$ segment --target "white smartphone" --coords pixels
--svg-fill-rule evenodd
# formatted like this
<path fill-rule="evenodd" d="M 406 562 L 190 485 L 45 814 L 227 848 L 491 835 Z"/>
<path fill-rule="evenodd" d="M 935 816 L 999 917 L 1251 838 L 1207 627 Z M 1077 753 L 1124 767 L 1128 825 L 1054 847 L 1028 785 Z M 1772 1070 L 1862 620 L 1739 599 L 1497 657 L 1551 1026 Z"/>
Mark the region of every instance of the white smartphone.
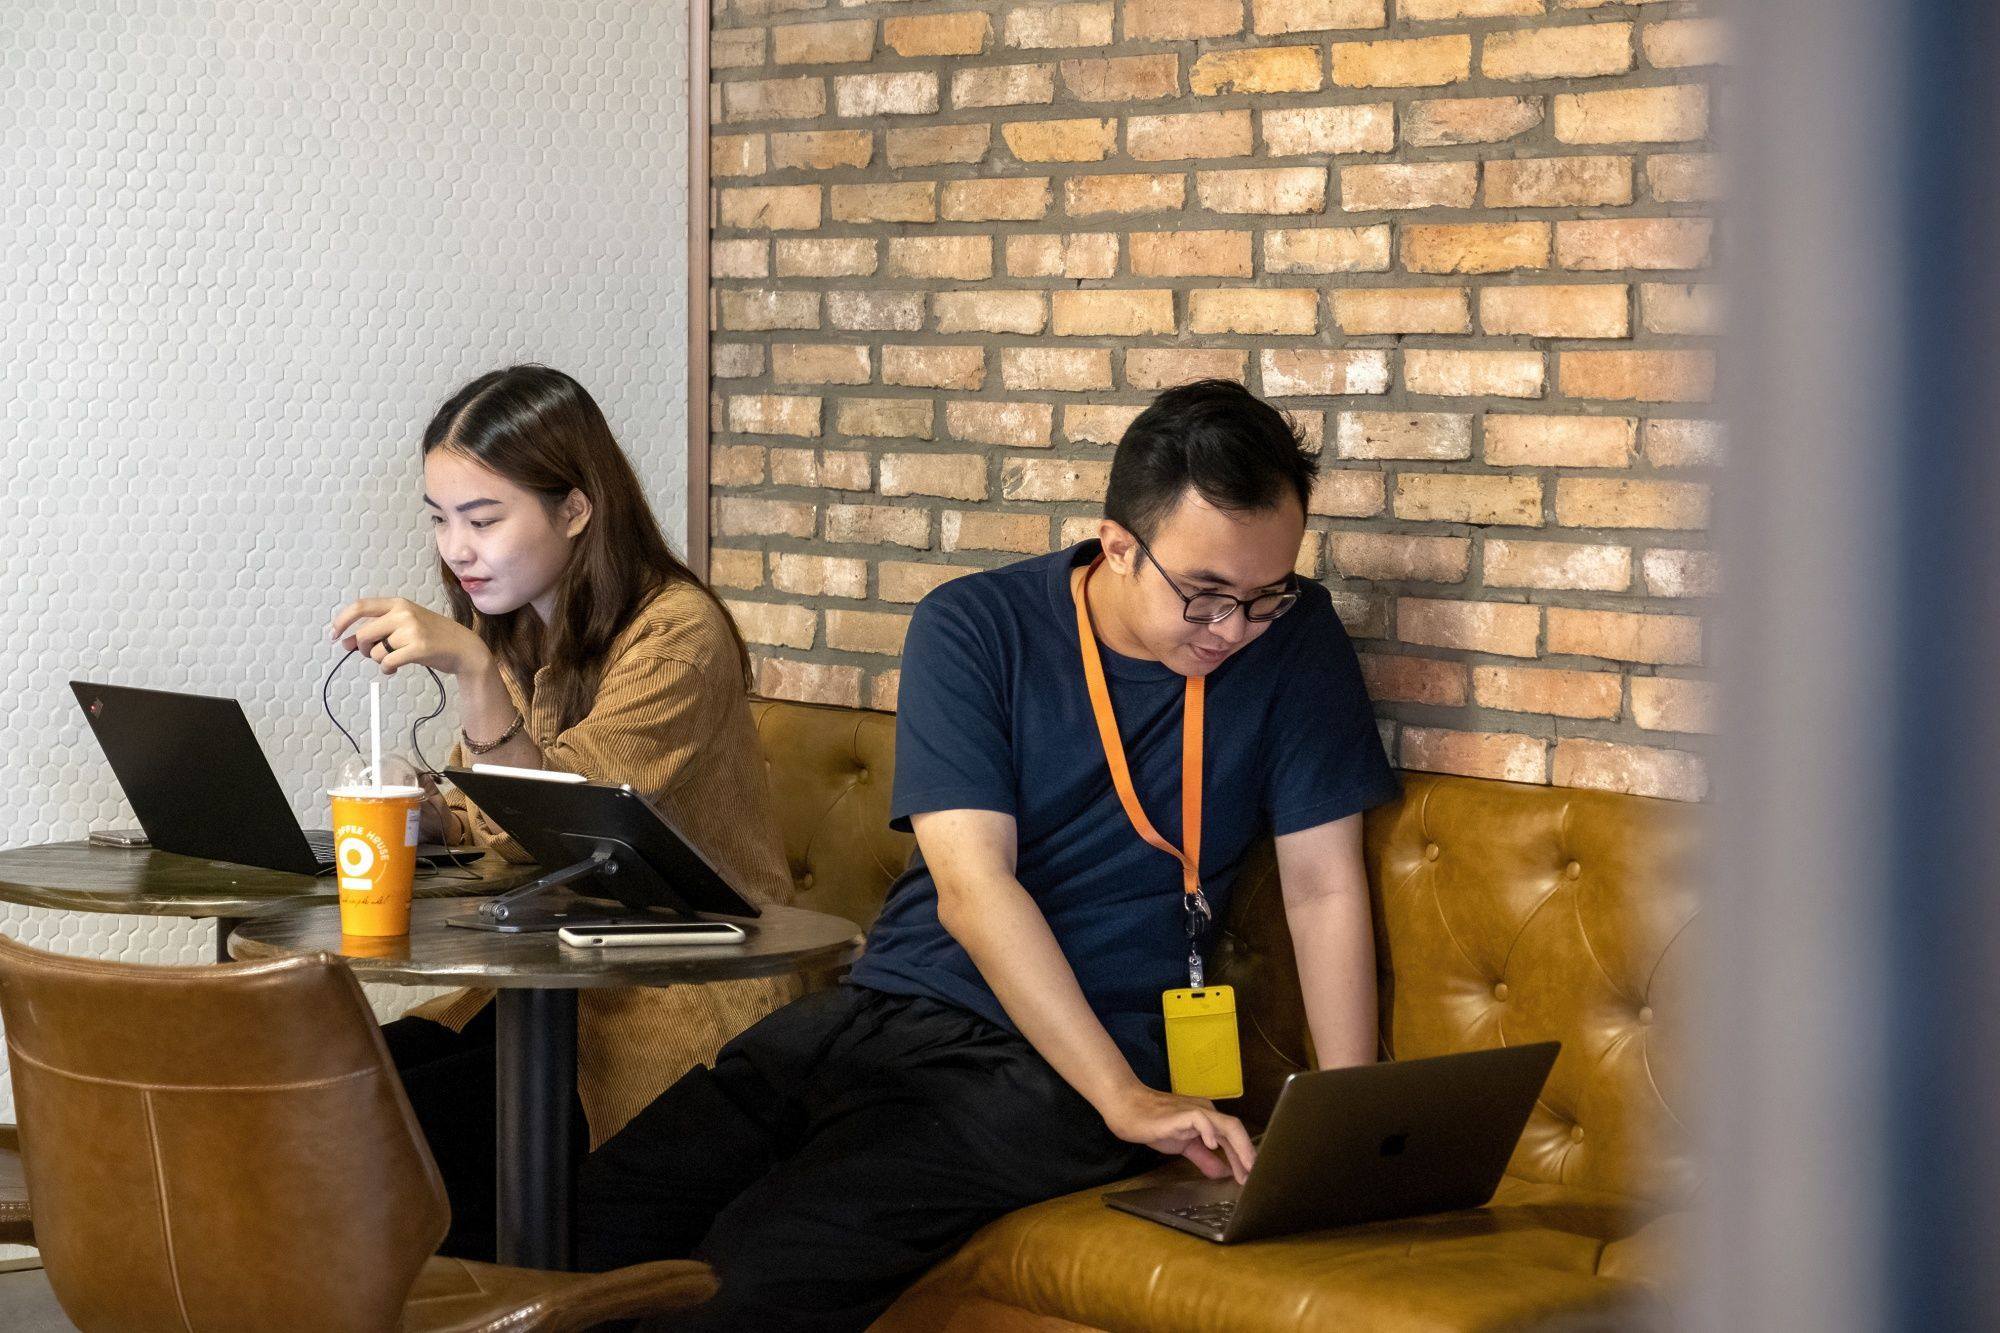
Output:
<path fill-rule="evenodd" d="M 557 933 L 561 943 L 579 947 L 657 947 L 681 945 L 725 945 L 742 943 L 747 937 L 742 928 L 730 922 L 704 921 L 663 922 L 561 927 Z"/>

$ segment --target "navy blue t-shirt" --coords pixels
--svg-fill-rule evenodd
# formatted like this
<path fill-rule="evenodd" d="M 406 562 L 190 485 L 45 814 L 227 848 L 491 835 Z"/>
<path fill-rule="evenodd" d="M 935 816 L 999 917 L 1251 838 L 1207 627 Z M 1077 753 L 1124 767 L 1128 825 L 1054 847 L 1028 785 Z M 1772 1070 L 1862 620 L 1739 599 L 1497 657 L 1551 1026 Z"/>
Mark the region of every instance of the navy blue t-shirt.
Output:
<path fill-rule="evenodd" d="M 1160 994 L 1188 984 L 1180 862 L 1141 840 L 1118 802 L 1085 687 L 1069 575 L 1099 552 L 1094 542 L 954 580 L 929 593 L 913 615 L 902 658 L 892 824 L 907 832 L 911 815 L 951 809 L 993 809 L 1015 817 L 1018 840 L 1016 876 L 1045 916 L 1088 1001 L 1143 1082 L 1168 1087 Z M 1353 649 L 1322 585 L 1305 582 L 1297 605 L 1208 676 L 1200 877 L 1220 921 L 1238 865 L 1261 833 L 1288 834 L 1348 816 L 1391 798 L 1399 788 L 1381 745 Z M 880 991 L 937 998 L 1014 1029 L 968 954 L 939 923 L 934 882 L 919 850 L 892 887 L 849 981 Z M 1138 799 L 1163 838 L 1183 847 L 1180 792 L 1185 679 L 1163 663 L 1124 657 L 1099 644 Z"/>

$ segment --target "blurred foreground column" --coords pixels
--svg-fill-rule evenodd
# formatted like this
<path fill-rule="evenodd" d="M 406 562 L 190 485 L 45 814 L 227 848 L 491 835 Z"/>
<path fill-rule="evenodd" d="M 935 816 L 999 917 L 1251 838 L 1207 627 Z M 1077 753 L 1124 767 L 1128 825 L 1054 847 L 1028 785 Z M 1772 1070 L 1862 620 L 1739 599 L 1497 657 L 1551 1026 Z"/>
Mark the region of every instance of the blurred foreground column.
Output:
<path fill-rule="evenodd" d="M 2000 987 L 2000 836 L 2000 558 L 2000 214 L 1994 107 L 2000 9 L 1989 0 L 1749 0 L 1735 10 L 1744 41 L 1724 132 L 1734 157 L 1730 290 L 1735 318 L 1722 658 L 1729 691 L 1725 761 L 1717 792 L 1716 956 L 1706 998 L 1711 1189 L 1692 1322 L 1714 1331 L 2000 1328 L 2000 1257 L 1994 1244 L 2000 1187 Z"/>

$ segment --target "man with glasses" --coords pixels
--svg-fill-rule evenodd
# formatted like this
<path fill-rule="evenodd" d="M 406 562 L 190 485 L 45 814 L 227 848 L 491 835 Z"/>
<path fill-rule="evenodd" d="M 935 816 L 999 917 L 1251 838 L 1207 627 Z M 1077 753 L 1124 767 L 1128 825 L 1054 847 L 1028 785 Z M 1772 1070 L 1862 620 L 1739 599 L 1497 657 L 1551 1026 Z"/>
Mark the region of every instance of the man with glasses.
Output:
<path fill-rule="evenodd" d="M 1098 540 L 942 585 L 918 606 L 904 646 L 892 822 L 916 833 L 918 849 L 893 887 L 847 985 L 788 1004 L 724 1048 L 713 1068 L 693 1071 L 595 1155 L 584 1172 L 579 1251 L 595 1267 L 692 1253 L 717 1266 L 722 1293 L 673 1328 L 862 1329 L 906 1286 L 988 1220 L 1044 1198 L 1113 1181 L 1176 1153 L 1212 1176 L 1245 1177 L 1255 1153 L 1244 1128 L 1169 1066 L 1164 1030 L 1171 991 L 1200 992 L 1205 956 L 1238 866 L 1259 837 L 1272 834 L 1314 1048 L 1323 1067 L 1372 1061 L 1377 1053 L 1374 961 L 1360 813 L 1396 793 L 1352 649 L 1323 587 L 1294 576 L 1316 464 L 1280 414 L 1236 384 L 1210 380 L 1165 392 L 1132 423 L 1116 451 Z"/>

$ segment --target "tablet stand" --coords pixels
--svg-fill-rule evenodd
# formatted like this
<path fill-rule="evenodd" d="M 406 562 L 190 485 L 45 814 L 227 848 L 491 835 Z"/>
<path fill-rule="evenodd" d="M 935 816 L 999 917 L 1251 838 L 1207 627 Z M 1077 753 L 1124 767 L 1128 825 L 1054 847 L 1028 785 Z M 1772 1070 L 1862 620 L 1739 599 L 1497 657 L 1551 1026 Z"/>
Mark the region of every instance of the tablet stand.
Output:
<path fill-rule="evenodd" d="M 621 839 L 564 833 L 560 839 L 583 858 L 481 903 L 474 916 L 450 918 L 448 925 L 504 933 L 539 933 L 564 928 L 688 919 L 684 914 L 661 909 L 638 911 L 581 894 L 568 886 L 597 877 L 618 879 L 640 885 L 654 899 L 673 897 L 665 881 L 647 860 Z"/>

